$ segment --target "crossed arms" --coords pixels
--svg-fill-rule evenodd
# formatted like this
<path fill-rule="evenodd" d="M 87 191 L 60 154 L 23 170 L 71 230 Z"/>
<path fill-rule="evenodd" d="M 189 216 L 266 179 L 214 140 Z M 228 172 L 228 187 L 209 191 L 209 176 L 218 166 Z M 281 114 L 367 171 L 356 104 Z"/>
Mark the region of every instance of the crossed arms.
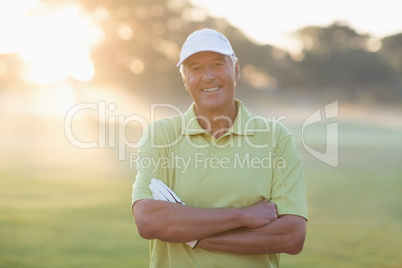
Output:
<path fill-rule="evenodd" d="M 134 203 L 133 212 L 140 236 L 146 239 L 158 239 L 166 242 L 181 243 L 200 239 L 197 248 L 207 249 L 240 254 L 268 254 L 279 253 L 298 254 L 302 249 L 304 242 L 306 230 L 306 219 L 295 215 L 283 215 L 278 217 L 275 204 L 267 200 L 260 201 L 251 206 L 242 208 L 196 208 L 176 203 L 150 199 L 143 199 Z"/>

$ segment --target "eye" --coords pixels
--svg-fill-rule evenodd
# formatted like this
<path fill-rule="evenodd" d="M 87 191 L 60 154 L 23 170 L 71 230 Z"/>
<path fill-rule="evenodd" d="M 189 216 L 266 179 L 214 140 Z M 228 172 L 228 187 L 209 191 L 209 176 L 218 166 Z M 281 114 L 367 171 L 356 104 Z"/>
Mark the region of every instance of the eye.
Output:
<path fill-rule="evenodd" d="M 191 70 L 193 72 L 200 70 L 200 67 L 198 66 L 194 66 L 196 67 L 192 67 Z"/>

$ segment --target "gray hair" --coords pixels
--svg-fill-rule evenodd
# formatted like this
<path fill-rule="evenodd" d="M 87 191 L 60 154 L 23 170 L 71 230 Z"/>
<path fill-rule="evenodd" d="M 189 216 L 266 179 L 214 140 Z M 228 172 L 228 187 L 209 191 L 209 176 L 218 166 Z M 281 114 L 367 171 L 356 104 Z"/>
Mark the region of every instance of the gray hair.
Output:
<path fill-rule="evenodd" d="M 238 59 L 235 54 L 232 54 L 229 56 L 232 62 L 233 68 L 234 70 L 236 65 L 236 64 L 238 61 Z M 179 70 L 179 71 L 181 74 L 182 78 L 184 78 L 184 75 L 183 64 L 181 64 Z"/>

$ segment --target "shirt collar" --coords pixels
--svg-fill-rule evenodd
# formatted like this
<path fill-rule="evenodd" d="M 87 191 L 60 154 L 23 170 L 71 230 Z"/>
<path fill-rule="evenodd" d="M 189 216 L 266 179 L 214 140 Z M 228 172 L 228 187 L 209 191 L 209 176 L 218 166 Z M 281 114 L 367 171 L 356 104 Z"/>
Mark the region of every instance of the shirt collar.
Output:
<path fill-rule="evenodd" d="M 238 111 L 237 115 L 231 127 L 225 135 L 233 133 L 237 135 L 254 135 L 254 124 L 253 115 L 251 114 L 240 100 L 235 99 L 235 103 Z M 186 112 L 183 116 L 185 125 L 182 129 L 182 135 L 194 135 L 198 134 L 207 133 L 200 125 L 197 119 L 197 116 L 195 112 L 195 104 L 193 103 Z"/>

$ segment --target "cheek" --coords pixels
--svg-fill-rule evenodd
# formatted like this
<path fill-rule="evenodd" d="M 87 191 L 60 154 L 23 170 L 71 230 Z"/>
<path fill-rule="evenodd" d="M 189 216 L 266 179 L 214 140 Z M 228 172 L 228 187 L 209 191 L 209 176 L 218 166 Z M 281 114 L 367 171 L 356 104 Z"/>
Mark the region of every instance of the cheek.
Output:
<path fill-rule="evenodd" d="M 198 81 L 196 77 L 192 76 L 188 76 L 186 80 L 185 84 L 187 91 L 191 91 L 193 89 L 197 87 L 197 82 L 198 84 L 197 80 Z"/>

